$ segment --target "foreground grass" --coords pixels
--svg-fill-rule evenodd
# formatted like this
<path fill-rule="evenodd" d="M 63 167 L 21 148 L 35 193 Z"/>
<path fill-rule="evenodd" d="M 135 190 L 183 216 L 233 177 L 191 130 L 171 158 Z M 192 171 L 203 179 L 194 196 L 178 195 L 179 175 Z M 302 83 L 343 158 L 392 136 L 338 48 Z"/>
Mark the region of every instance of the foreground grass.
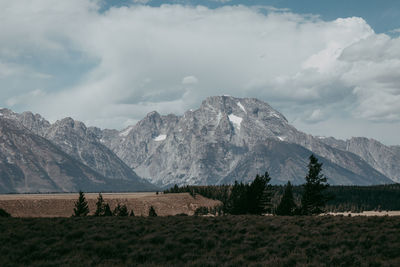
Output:
<path fill-rule="evenodd" d="M 400 266 L 400 217 L 267 217 L 255 216 L 193 217 L 132 217 L 120 218 L 116 217 L 60 218 L 0 218 L 0 244 L 1 266 L 60 266 L 73 265 L 78 266 L 143 265 L 147 266 L 151 265 L 240 266 L 325 266 Z"/>

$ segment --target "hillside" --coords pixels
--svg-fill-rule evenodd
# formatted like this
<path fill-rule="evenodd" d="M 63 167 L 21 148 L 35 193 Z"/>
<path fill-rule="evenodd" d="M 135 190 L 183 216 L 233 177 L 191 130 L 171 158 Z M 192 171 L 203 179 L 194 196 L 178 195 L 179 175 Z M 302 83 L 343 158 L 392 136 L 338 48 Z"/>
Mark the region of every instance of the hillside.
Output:
<path fill-rule="evenodd" d="M 12 192 L 25 193 L 29 192 L 33 193 L 40 192 L 75 192 L 80 190 L 87 191 L 129 191 L 154 190 L 154 186 L 147 182 L 140 179 L 111 179 L 102 175 L 63 151 L 56 145 L 52 142 L 40 136 L 35 134 L 26 128 L 12 120 L 0 116 L 0 193 L 8 193 Z"/>

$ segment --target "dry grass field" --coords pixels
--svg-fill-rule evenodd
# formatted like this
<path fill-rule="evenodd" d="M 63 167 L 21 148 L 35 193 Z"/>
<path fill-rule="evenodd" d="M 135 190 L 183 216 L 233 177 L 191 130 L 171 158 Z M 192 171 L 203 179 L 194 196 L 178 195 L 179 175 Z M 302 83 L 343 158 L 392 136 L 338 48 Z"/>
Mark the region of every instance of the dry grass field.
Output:
<path fill-rule="evenodd" d="M 129 211 L 133 209 L 136 216 L 147 216 L 150 206 L 154 207 L 158 215 L 164 216 L 169 215 L 174 215 L 184 213 L 189 215 L 193 215 L 195 210 L 199 207 L 203 206 L 208 207 L 213 207 L 221 203 L 218 201 L 209 199 L 197 194 L 194 199 L 189 193 L 171 194 L 157 194 L 153 192 L 146 193 L 102 193 L 105 202 L 113 209 L 117 204 L 126 205 Z M 72 193 L 70 194 L 18 194 L 0 195 L 0 207 L 9 213 L 14 217 L 70 217 L 73 213 L 74 204 L 78 198 L 78 193 Z M 89 205 L 90 214 L 94 214 L 98 193 L 87 193 L 85 195 Z"/>

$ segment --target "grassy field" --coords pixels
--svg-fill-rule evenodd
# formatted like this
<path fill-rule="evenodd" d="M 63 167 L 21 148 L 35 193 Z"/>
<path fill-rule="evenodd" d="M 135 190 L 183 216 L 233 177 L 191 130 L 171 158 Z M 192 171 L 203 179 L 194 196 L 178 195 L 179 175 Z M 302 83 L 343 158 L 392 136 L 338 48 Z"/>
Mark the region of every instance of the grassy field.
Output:
<path fill-rule="evenodd" d="M 174 215 L 182 213 L 193 215 L 195 210 L 199 207 L 203 206 L 208 207 L 213 207 L 220 204 L 219 201 L 208 199 L 198 195 L 194 198 L 189 193 L 171 194 L 156 194 L 154 191 L 149 193 L 102 193 L 104 201 L 109 204 L 112 210 L 118 204 L 127 205 L 128 211 L 133 210 L 136 215 L 147 216 L 150 206 L 154 207 L 158 215 L 166 216 L 167 215 Z M 16 194 L 0 195 L 0 207 L 9 213 L 14 217 L 70 217 L 73 213 L 74 204 L 78 197 L 77 193 L 69 194 Z M 95 204 L 99 193 L 87 193 L 85 195 L 89 205 L 90 214 L 93 214 L 95 210 Z"/>
<path fill-rule="evenodd" d="M 40 218 L 0 218 L 0 244 L 1 266 L 121 266 L 125 265 L 136 266 L 170 265 L 179 266 L 187 265 L 198 266 L 400 266 L 400 217 L 349 217 L 327 216 L 312 217 L 238 216 L 208 217 L 168 216 L 166 217 L 134 217 Z"/>

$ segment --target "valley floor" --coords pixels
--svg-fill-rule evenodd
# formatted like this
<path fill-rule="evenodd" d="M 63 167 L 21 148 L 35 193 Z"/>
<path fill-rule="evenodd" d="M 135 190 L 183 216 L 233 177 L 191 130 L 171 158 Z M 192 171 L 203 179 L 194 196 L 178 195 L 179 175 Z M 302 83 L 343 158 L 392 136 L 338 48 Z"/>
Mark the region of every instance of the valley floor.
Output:
<path fill-rule="evenodd" d="M 150 205 L 154 207 L 158 215 L 166 216 L 184 213 L 189 215 L 193 215 L 196 209 L 203 206 L 208 207 L 213 207 L 221 204 L 220 201 L 209 199 L 197 194 L 194 199 L 189 193 L 167 194 L 152 192 L 146 192 L 144 193 L 103 193 L 102 195 L 105 202 L 109 204 L 112 209 L 119 204 L 127 206 L 128 211 L 133 210 L 136 215 L 148 216 Z M 56 194 L 6 194 L 0 195 L 0 207 L 12 215 L 12 217 L 69 217 L 73 214 L 74 204 L 78 198 L 78 193 L 58 193 Z M 89 205 L 90 215 L 95 212 L 98 193 L 86 193 L 85 196 Z"/>
<path fill-rule="evenodd" d="M 0 252 L 2 266 L 124 266 L 182 265 L 200 266 L 400 266 L 400 217 L 354 217 L 332 216 L 303 217 L 237 216 L 207 217 L 185 216 L 167 216 L 165 217 L 95 217 L 77 218 L 0 218 Z"/>

